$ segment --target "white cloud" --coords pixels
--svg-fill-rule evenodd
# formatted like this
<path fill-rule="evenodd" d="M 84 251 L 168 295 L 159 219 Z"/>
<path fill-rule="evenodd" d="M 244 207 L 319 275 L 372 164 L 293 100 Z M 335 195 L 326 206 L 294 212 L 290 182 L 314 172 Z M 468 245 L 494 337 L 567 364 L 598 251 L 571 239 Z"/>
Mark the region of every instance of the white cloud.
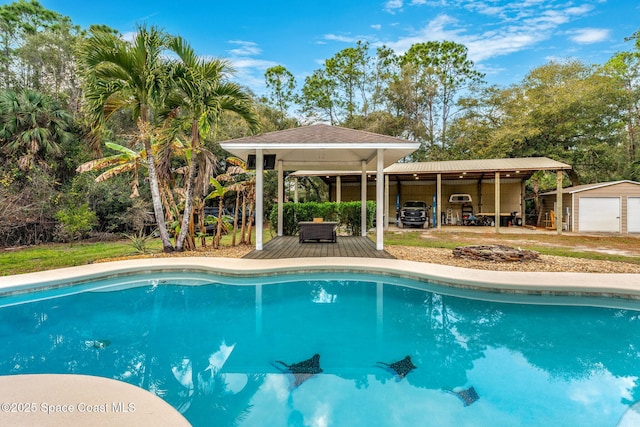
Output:
<path fill-rule="evenodd" d="M 226 51 L 232 56 L 228 59 L 236 71 L 232 79 L 245 86 L 250 88 L 260 96 L 265 90 L 264 72 L 269 68 L 280 64 L 273 61 L 256 58 L 254 57 L 261 54 L 262 50 L 257 43 L 249 41 L 237 40 L 229 40 L 228 43 L 239 46 L 240 47 Z"/>
<path fill-rule="evenodd" d="M 241 47 L 234 49 L 228 50 L 228 53 L 235 56 L 248 56 L 257 55 L 261 53 L 262 51 L 255 42 L 236 40 L 229 40 L 228 43 L 238 45 Z"/>
<path fill-rule="evenodd" d="M 570 39 L 577 43 L 584 44 L 588 44 L 597 43 L 605 40 L 609 38 L 610 34 L 610 29 L 584 28 L 582 29 L 577 29 L 571 32 Z"/>
<path fill-rule="evenodd" d="M 394 14 L 397 10 L 402 11 L 403 5 L 403 0 L 389 0 L 385 5 L 385 6 L 384 10 L 389 13 Z"/>
<path fill-rule="evenodd" d="M 379 30 L 383 27 L 379 24 L 372 24 L 370 27 L 375 30 Z"/>
<path fill-rule="evenodd" d="M 433 19 L 424 27 L 394 41 L 385 41 L 384 43 L 398 53 L 404 53 L 412 44 L 435 40 L 449 40 L 465 45 L 469 51 L 469 58 L 477 62 L 532 48 L 556 35 L 563 26 L 593 11 L 593 6 L 588 4 L 576 6 L 569 3 L 559 4 L 551 4 L 546 0 L 523 0 L 502 4 L 493 1 L 459 0 L 449 0 L 448 7 L 461 7 L 494 18 L 486 27 L 472 27 L 466 22 L 462 22 L 449 15 L 442 14 Z M 583 29 L 571 33 L 573 41 L 579 43 L 595 43 L 609 36 L 608 30 L 592 29 Z M 421 3 L 423 0 L 412 0 L 411 5 Z M 480 28 L 480 32 L 471 33 L 471 28 Z"/>
<path fill-rule="evenodd" d="M 361 38 L 350 36 L 342 35 L 330 34 L 326 34 L 323 36 L 324 40 L 335 41 L 343 42 L 348 43 L 354 43 L 358 41 L 363 39 Z"/>

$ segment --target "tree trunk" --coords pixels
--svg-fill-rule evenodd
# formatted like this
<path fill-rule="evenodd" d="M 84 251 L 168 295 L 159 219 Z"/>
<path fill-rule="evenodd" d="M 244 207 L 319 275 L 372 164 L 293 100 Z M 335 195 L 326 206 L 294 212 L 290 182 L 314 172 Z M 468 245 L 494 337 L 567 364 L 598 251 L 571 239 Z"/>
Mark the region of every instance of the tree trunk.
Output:
<path fill-rule="evenodd" d="M 224 199 L 221 195 L 220 197 L 219 204 L 219 209 L 216 235 L 214 241 L 214 249 L 219 249 L 220 245 L 220 240 L 222 231 L 223 211 Z"/>
<path fill-rule="evenodd" d="M 246 242 L 245 234 L 247 226 L 244 217 L 245 219 L 245 214 L 247 211 L 246 197 L 246 193 L 247 192 L 243 191 L 242 196 L 242 204 L 243 220 L 241 228 L 241 237 L 240 244 L 245 244 Z M 250 220 L 250 215 L 249 217 L 249 222 Z"/>
<path fill-rule="evenodd" d="M 238 214 L 239 210 L 240 194 L 238 191 L 236 194 L 234 222 L 232 240 L 232 246 L 235 247 L 236 245 L 236 236 L 238 225 Z M 244 215 L 244 210 L 243 212 L 243 217 Z M 244 218 L 243 221 L 244 223 Z"/>
<path fill-rule="evenodd" d="M 155 159 L 152 152 L 151 142 L 149 138 L 145 138 L 144 144 L 147 155 L 147 162 L 150 186 L 154 211 L 156 222 L 162 243 L 164 252 L 173 252 L 174 248 L 171 242 L 171 239 L 167 230 L 161 198 L 155 164 Z"/>
<path fill-rule="evenodd" d="M 250 219 L 249 222 L 247 228 L 247 234 L 246 243 L 250 245 L 251 245 L 252 235 L 251 237 L 252 225 L 252 221 Z M 253 209 L 253 198 L 250 198 L 248 212 L 249 216 L 248 214 L 249 220 L 251 217 Z"/>
<path fill-rule="evenodd" d="M 180 251 L 184 251 L 184 242 L 189 230 L 188 226 L 191 216 L 192 210 L 196 171 L 199 146 L 199 135 L 196 120 L 192 124 L 192 151 L 189 166 L 189 172 L 188 176 L 184 211 L 182 219 L 182 223 L 179 234 L 176 241 L 176 250 Z"/>

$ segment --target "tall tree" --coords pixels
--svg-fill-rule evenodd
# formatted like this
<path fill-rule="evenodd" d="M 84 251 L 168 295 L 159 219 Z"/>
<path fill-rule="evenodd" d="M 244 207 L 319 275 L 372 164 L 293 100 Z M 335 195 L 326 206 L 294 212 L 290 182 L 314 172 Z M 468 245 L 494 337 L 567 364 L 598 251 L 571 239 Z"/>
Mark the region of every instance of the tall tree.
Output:
<path fill-rule="evenodd" d="M 512 154 L 516 156 L 547 156 L 573 165 L 570 175 L 573 184 L 620 178 L 618 174 L 622 167 L 619 145 L 624 138 L 624 123 L 620 114 L 620 102 L 625 97 L 617 80 L 604 74 L 600 70 L 577 61 L 549 62 L 531 71 L 517 87 L 512 88 L 512 95 L 505 107 L 511 115 L 502 126 L 510 131 L 501 135 L 514 142 Z"/>
<path fill-rule="evenodd" d="M 622 87 L 625 95 L 622 108 L 626 123 L 627 135 L 627 144 L 626 144 L 628 159 L 631 165 L 639 160 L 640 150 L 638 146 L 640 143 L 640 32 L 636 32 L 630 37 L 626 38 L 626 41 L 635 41 L 635 50 L 616 53 L 604 66 L 605 72 L 617 79 Z"/>
<path fill-rule="evenodd" d="M 132 42 L 124 41 L 112 33 L 95 29 L 82 44 L 78 54 L 85 78 L 85 104 L 87 116 L 90 120 L 94 141 L 99 139 L 100 131 L 114 112 L 123 109 L 131 109 L 138 124 L 138 139 L 144 144 L 154 212 L 164 251 L 169 252 L 174 250 L 166 225 L 156 169 L 156 161 L 152 147 L 154 116 L 154 108 L 160 105 L 170 86 L 167 64 L 162 55 L 167 50 L 172 37 L 155 27 L 140 26 Z"/>
<path fill-rule="evenodd" d="M 265 73 L 265 81 L 267 89 L 270 91 L 268 98 L 269 103 L 279 112 L 280 128 L 285 129 L 282 125 L 285 121 L 288 110 L 295 99 L 295 95 L 294 91 L 296 86 L 295 76 L 281 64 L 267 69 Z"/>
<path fill-rule="evenodd" d="M 414 44 L 400 59 L 402 74 L 396 79 L 399 89 L 403 91 L 398 96 L 409 93 L 413 95 L 413 108 L 409 111 L 411 120 L 418 121 L 425 127 L 427 144 L 432 148 L 439 145 L 443 151 L 448 143 L 447 136 L 448 124 L 459 95 L 473 84 L 480 82 L 484 78 L 482 74 L 474 69 L 474 63 L 467 57 L 467 48 L 463 45 L 449 41 L 430 41 L 424 43 Z"/>
<path fill-rule="evenodd" d="M 0 6 L 0 81 L 3 87 L 25 86 L 38 90 L 40 66 L 31 63 L 28 56 L 21 56 L 21 52 L 30 39 L 45 31 L 64 31 L 72 28 L 70 19 L 54 11 L 46 9 L 36 0 L 20 0 Z M 48 46 L 41 46 L 45 51 Z"/>
<path fill-rule="evenodd" d="M 362 111 L 365 115 L 368 108 L 368 81 L 369 79 L 368 68 L 369 59 L 368 54 L 369 45 L 365 42 L 358 41 L 355 47 L 345 48 L 324 62 L 327 76 L 335 81 L 336 86 L 342 99 L 341 104 L 345 106 L 346 114 L 345 121 L 353 119 L 354 115 Z"/>
<path fill-rule="evenodd" d="M 176 91 L 165 101 L 169 110 L 179 110 L 175 120 L 187 126 L 190 136 L 189 172 L 187 180 L 185 205 L 181 228 L 176 243 L 176 250 L 183 250 L 193 203 L 195 180 L 199 155 L 201 148 L 201 141 L 213 131 L 222 119 L 224 112 L 234 112 L 245 120 L 253 131 L 258 130 L 258 120 L 253 107 L 251 97 L 238 85 L 227 80 L 234 70 L 228 61 L 217 59 L 205 59 L 198 57 L 188 43 L 178 36 L 170 42 L 171 48 L 181 60 L 172 68 L 172 78 Z"/>
<path fill-rule="evenodd" d="M 331 125 L 340 124 L 340 111 L 343 105 L 337 96 L 337 85 L 335 81 L 327 76 L 327 72 L 323 69 L 319 69 L 314 71 L 312 75 L 305 78 L 305 82 L 302 88 L 300 99 L 302 113 L 312 120 L 328 121 Z"/>

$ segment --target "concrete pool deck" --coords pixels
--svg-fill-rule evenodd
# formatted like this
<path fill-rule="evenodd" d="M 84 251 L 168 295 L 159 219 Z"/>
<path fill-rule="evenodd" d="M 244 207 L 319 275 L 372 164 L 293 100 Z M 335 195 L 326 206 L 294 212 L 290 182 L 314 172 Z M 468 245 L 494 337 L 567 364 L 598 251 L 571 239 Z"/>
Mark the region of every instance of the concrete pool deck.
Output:
<path fill-rule="evenodd" d="M 92 264 L 34 273 L 0 277 L 0 295 L 24 292 L 40 288 L 57 287 L 89 280 L 139 272 L 167 270 L 171 271 L 190 270 L 236 277 L 295 273 L 336 272 L 354 272 L 373 273 L 415 278 L 457 288 L 474 289 L 497 293 L 557 295 L 575 295 L 598 296 L 640 299 L 640 274 L 544 272 L 525 272 L 478 270 L 444 265 L 392 259 L 350 258 L 299 258 L 266 260 L 233 258 L 188 257 L 170 258 L 148 258 Z"/>
<path fill-rule="evenodd" d="M 0 296 L 29 292 L 37 289 L 70 286 L 84 281 L 137 273 L 168 271 L 189 271 L 206 272 L 231 277 L 272 276 L 290 273 L 351 272 L 406 277 L 442 285 L 453 294 L 471 289 L 485 291 L 489 298 L 498 300 L 507 295 L 543 295 L 553 299 L 559 296 L 609 297 L 612 306 L 617 306 L 626 300 L 640 300 L 640 274 L 521 272 L 479 270 L 402 260 L 361 258 L 303 258 L 258 260 L 236 258 L 181 257 L 177 258 L 152 258 L 100 263 L 34 273 L 0 277 Z M 177 411 L 161 399 L 149 392 L 126 383 L 108 379 L 78 375 L 16 375 L 12 376 L 0 376 L 0 394 L 3 398 L 0 425 L 44 425 L 57 426 L 80 425 L 190 425 Z M 25 403 L 35 404 L 36 413 L 25 413 Z M 85 403 L 97 410 L 87 414 Z M 131 402 L 135 411 L 124 412 Z"/>

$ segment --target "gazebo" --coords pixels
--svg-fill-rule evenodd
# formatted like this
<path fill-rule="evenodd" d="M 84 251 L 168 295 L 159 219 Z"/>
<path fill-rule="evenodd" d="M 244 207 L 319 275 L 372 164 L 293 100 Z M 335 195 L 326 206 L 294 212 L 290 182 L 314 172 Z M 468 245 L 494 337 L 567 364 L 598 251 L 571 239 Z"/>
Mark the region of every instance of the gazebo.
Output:
<path fill-rule="evenodd" d="M 366 223 L 366 210 L 367 170 L 376 170 L 376 250 L 383 250 L 384 198 L 384 169 L 419 148 L 419 143 L 374 133 L 321 124 L 317 124 L 220 142 L 221 147 L 234 155 L 251 163 L 255 161 L 256 179 L 256 250 L 263 250 L 263 238 L 262 234 L 264 211 L 263 171 L 267 168 L 277 169 L 278 177 L 278 236 L 283 236 L 284 171 L 306 170 L 361 171 L 362 224 Z M 362 227 L 362 235 L 366 236 L 366 227 Z"/>

